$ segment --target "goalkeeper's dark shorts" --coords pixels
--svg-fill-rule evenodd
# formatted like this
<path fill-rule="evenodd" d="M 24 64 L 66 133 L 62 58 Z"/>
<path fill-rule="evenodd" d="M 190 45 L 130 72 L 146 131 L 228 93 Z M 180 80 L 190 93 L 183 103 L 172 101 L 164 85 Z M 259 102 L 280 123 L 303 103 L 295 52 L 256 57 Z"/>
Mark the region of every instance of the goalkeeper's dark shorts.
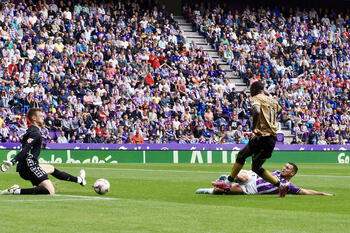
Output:
<path fill-rule="evenodd" d="M 25 180 L 29 180 L 34 185 L 32 186 L 37 186 L 43 181 L 49 179 L 48 176 L 48 174 L 41 168 L 37 162 L 36 162 L 31 158 L 26 158 L 25 162 L 22 162 L 18 163 L 17 167 L 17 171 L 21 177 Z"/>

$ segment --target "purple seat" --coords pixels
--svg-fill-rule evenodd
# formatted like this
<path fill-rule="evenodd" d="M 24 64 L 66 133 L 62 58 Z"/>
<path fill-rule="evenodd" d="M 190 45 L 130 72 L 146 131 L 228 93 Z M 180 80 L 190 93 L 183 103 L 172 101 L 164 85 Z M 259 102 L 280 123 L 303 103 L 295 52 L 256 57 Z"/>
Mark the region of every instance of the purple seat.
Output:
<path fill-rule="evenodd" d="M 55 131 L 49 131 L 49 135 L 51 139 L 54 139 L 56 135 Z"/>
<path fill-rule="evenodd" d="M 296 136 L 296 133 L 292 127 L 291 132 L 291 134 L 295 136 Z"/>
<path fill-rule="evenodd" d="M 282 133 L 277 133 L 276 136 L 277 140 L 276 143 L 283 144 L 284 142 L 284 134 Z"/>

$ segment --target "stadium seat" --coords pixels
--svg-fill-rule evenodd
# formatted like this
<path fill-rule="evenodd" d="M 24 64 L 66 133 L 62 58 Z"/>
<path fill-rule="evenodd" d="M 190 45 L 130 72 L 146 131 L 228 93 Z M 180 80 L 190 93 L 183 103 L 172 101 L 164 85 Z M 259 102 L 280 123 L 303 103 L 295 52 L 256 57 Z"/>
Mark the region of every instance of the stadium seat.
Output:
<path fill-rule="evenodd" d="M 282 133 L 277 133 L 276 136 L 277 140 L 276 143 L 279 144 L 283 144 L 284 142 L 284 134 Z"/>

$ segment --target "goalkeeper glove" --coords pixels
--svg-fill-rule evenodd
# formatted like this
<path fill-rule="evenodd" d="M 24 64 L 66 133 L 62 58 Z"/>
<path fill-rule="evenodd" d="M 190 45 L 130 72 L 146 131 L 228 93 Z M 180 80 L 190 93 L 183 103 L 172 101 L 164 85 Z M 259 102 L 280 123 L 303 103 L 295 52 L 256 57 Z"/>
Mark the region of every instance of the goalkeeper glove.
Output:
<path fill-rule="evenodd" d="M 3 163 L 1 165 L 1 171 L 4 172 L 5 172 L 16 163 L 15 162 L 14 160 L 9 160 L 11 161 L 3 161 Z"/>

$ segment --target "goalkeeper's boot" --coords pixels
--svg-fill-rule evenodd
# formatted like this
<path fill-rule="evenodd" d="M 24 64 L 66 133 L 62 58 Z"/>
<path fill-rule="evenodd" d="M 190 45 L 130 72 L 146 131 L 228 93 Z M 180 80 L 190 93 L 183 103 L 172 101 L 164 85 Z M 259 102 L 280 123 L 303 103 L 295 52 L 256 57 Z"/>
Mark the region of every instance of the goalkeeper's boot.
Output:
<path fill-rule="evenodd" d="M 0 195 L 9 195 L 14 194 L 15 190 L 19 189 L 20 188 L 19 185 L 16 184 L 11 187 L 7 189 L 0 191 Z"/>
<path fill-rule="evenodd" d="M 80 175 L 78 177 L 78 184 L 79 182 L 81 186 L 85 186 L 87 182 L 86 181 L 86 173 L 84 169 L 80 170 Z"/>

